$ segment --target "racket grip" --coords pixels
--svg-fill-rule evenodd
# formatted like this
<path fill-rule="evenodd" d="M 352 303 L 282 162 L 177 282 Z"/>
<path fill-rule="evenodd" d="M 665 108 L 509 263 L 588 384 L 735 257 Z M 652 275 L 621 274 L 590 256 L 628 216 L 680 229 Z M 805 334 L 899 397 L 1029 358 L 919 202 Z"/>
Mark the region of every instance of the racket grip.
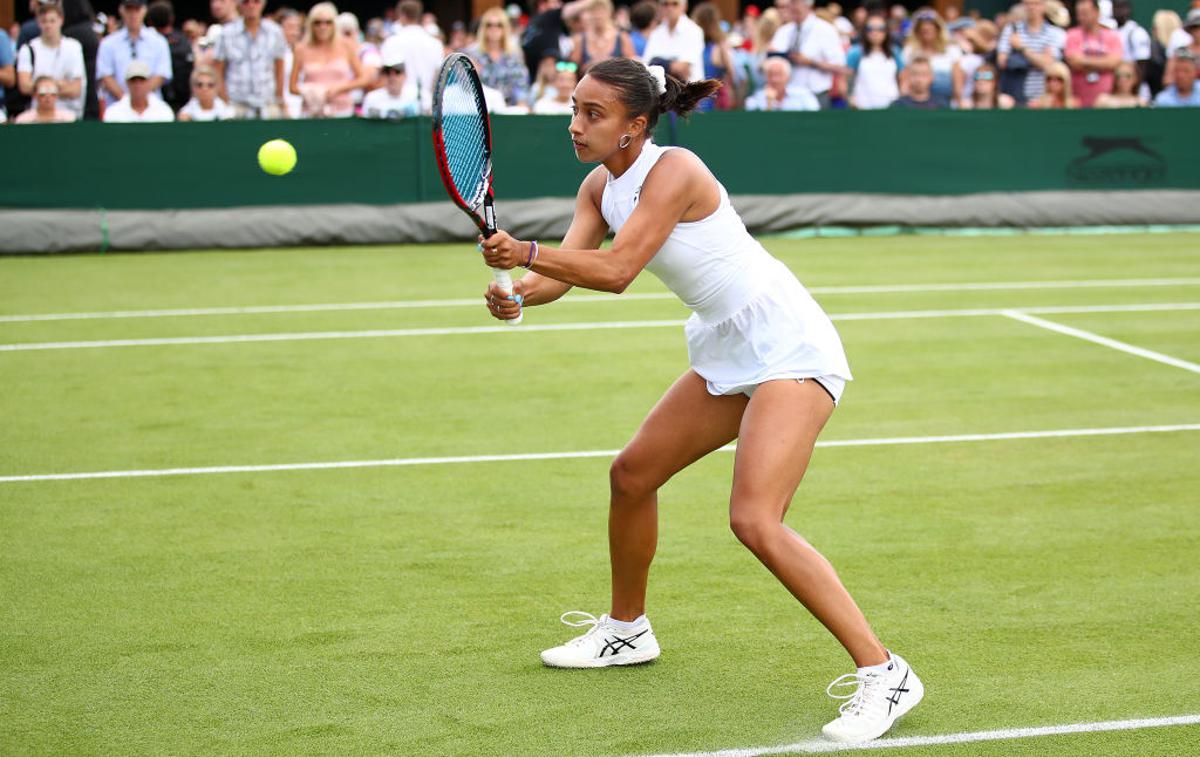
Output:
<path fill-rule="evenodd" d="M 497 268 L 492 268 L 493 276 L 496 283 L 506 295 L 512 295 L 513 291 L 513 285 L 511 276 L 508 270 Z M 523 319 L 523 309 L 522 312 L 514 319 L 504 321 L 509 326 L 515 326 L 520 325 Z"/>

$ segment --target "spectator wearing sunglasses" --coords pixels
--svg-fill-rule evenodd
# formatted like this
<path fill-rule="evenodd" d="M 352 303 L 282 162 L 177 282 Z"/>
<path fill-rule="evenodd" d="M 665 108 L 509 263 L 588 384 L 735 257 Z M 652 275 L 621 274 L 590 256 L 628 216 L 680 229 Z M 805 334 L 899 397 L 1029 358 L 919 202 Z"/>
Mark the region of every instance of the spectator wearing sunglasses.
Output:
<path fill-rule="evenodd" d="M 1036 109 L 1075 109 L 1079 107 L 1079 102 L 1072 92 L 1071 74 L 1067 65 L 1061 62 L 1054 62 L 1045 72 L 1045 90 L 1043 94 L 1028 102 L 1028 107 Z"/>
<path fill-rule="evenodd" d="M 975 70 L 972 76 L 973 85 L 969 99 L 960 102 L 960 109 L 969 110 L 1008 110 L 1013 108 L 1016 102 L 1010 95 L 999 92 L 999 78 L 995 67 L 985 62 Z"/>
<path fill-rule="evenodd" d="M 850 96 L 850 104 L 854 109 L 867 110 L 888 108 L 899 96 L 898 75 L 903 66 L 901 51 L 892 44 L 886 19 L 880 15 L 870 15 L 863 27 L 861 44 L 851 47 L 847 57 L 847 65 L 854 73 Z"/>
<path fill-rule="evenodd" d="M 574 112 L 571 100 L 578 78 L 578 65 L 571 61 L 559 61 L 555 67 L 555 76 L 552 90 L 543 95 L 533 106 L 533 113 L 541 115 L 570 115 Z"/>
<path fill-rule="evenodd" d="M 480 20 L 478 42 L 465 51 L 474 60 L 483 84 L 501 92 L 507 105 L 522 108 L 526 106 L 529 83 L 529 73 L 512 32 L 508 17 L 502 8 L 494 7 L 484 12 Z"/>
<path fill-rule="evenodd" d="M 194 70 L 190 81 L 192 97 L 178 113 L 178 121 L 195 121 L 204 122 L 233 119 L 235 114 L 232 108 L 223 100 L 217 96 L 217 76 L 215 70 L 209 67 L 202 67 Z"/>
<path fill-rule="evenodd" d="M 96 73 L 101 96 L 106 105 L 111 105 L 127 94 L 127 69 L 131 62 L 138 61 L 148 69 L 147 82 L 151 92 L 158 94 L 163 83 L 170 80 L 173 74 L 168 42 L 157 31 L 145 26 L 146 0 L 121 0 L 120 11 L 123 27 L 101 40 L 97 54 Z"/>
<path fill-rule="evenodd" d="M 1149 103 L 1141 96 L 1140 91 L 1141 82 L 1135 61 L 1126 60 L 1121 62 L 1113 73 L 1113 87 L 1111 92 L 1103 93 L 1097 97 L 1094 107 L 1099 108 L 1125 108 L 1144 107 Z"/>
<path fill-rule="evenodd" d="M 422 109 L 415 87 L 408 86 L 406 64 L 402 58 L 385 59 L 381 71 L 385 84 L 384 88 L 374 89 L 365 95 L 362 105 L 362 115 L 367 118 L 380 119 L 399 119 L 419 115 Z"/>
<path fill-rule="evenodd" d="M 320 2 L 313 6 L 309 13 L 305 39 L 295 50 L 295 58 L 289 85 L 289 92 L 303 96 L 304 100 L 302 113 L 303 117 L 351 117 L 354 113 L 353 91 L 368 86 L 374 74 L 365 68 L 357 54 L 354 43 L 337 34 L 336 25 L 337 9 L 331 2 Z"/>
<path fill-rule="evenodd" d="M 282 29 L 273 21 L 263 18 L 265 0 L 239 0 L 239 18 L 224 25 L 217 40 L 214 62 L 218 77 L 218 95 L 232 106 L 238 118 L 251 119 L 282 118 L 285 114 L 283 70 L 287 47 Z"/>
<path fill-rule="evenodd" d="M 73 111 L 59 106 L 58 102 L 59 86 L 57 82 L 53 77 L 43 75 L 36 78 L 33 84 L 34 106 L 18 115 L 14 120 L 14 124 L 69 123 L 76 120 L 76 115 Z"/>

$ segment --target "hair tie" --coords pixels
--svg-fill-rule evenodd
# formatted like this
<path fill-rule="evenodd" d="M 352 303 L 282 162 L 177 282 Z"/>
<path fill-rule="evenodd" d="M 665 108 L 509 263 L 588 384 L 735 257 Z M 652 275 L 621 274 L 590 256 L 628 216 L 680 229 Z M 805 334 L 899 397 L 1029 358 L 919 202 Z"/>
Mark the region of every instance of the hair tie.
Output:
<path fill-rule="evenodd" d="M 666 93 L 666 73 L 663 67 L 658 65 L 651 65 L 647 67 L 650 74 L 655 81 L 657 86 L 657 94 L 662 95 Z"/>

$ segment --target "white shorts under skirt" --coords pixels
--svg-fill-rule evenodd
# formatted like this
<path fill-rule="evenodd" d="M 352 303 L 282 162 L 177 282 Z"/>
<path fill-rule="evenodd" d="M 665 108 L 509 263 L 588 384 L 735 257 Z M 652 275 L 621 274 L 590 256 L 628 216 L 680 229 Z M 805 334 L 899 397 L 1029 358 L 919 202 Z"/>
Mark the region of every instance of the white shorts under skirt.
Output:
<path fill-rule="evenodd" d="M 706 380 L 707 390 L 713 395 L 752 394 L 755 387 L 767 381 L 782 379 L 815 379 L 839 402 L 846 381 L 853 380 L 840 339 L 829 318 L 800 283 L 782 263 L 778 263 L 775 274 L 749 302 L 722 320 L 708 323 L 695 312 L 687 321 L 685 328 L 691 367 Z"/>

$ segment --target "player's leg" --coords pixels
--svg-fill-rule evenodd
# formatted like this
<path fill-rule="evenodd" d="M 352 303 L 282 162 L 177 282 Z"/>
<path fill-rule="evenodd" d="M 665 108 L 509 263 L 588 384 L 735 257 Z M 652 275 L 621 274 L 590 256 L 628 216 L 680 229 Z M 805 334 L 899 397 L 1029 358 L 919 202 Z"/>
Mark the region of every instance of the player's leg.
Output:
<path fill-rule="evenodd" d="M 736 438 L 740 420 L 748 401 L 745 396 L 713 396 L 708 393 L 703 379 L 689 370 L 670 388 L 611 466 L 610 477 L 611 491 L 609 529 L 612 594 L 611 614 L 597 619 L 585 613 L 577 623 L 563 618 L 569 625 L 592 626 L 588 632 L 560 646 L 546 650 L 540 655 L 545 664 L 557 667 L 597 667 L 634 664 L 655 659 L 659 653 L 657 640 L 644 613 L 648 572 L 657 546 L 657 490 L 679 470 Z"/>
<path fill-rule="evenodd" d="M 735 534 L 784 585 L 840 641 L 860 667 L 884 662 L 888 655 L 828 561 L 793 530 L 781 522 L 808 465 L 818 435 L 835 408 L 831 397 L 816 381 L 777 380 L 758 386 L 741 422 L 730 509 L 731 526 Z"/>
<path fill-rule="evenodd" d="M 857 742 L 875 738 L 887 731 L 894 721 L 918 703 L 923 695 L 922 683 L 899 655 L 892 655 L 882 646 L 830 563 L 802 537 L 782 523 L 783 516 L 805 472 L 818 435 L 834 409 L 833 400 L 815 380 L 766 382 L 757 388 L 744 415 L 739 435 L 731 508 L 731 526 L 738 537 L 811 613 L 832 633 L 854 658 L 858 672 L 839 678 L 834 684 L 852 687 L 840 716 L 822 729 L 827 736 L 840 741 Z"/>
<path fill-rule="evenodd" d="M 610 501 L 609 536 L 612 579 L 612 618 L 626 621 L 634 620 L 644 613 L 648 573 L 657 545 L 657 490 L 679 471 L 736 438 L 748 399 L 744 395 L 714 396 L 708 392 L 703 378 L 690 369 L 680 377 L 650 412 L 635 435 L 614 461 L 610 470 Z"/>

